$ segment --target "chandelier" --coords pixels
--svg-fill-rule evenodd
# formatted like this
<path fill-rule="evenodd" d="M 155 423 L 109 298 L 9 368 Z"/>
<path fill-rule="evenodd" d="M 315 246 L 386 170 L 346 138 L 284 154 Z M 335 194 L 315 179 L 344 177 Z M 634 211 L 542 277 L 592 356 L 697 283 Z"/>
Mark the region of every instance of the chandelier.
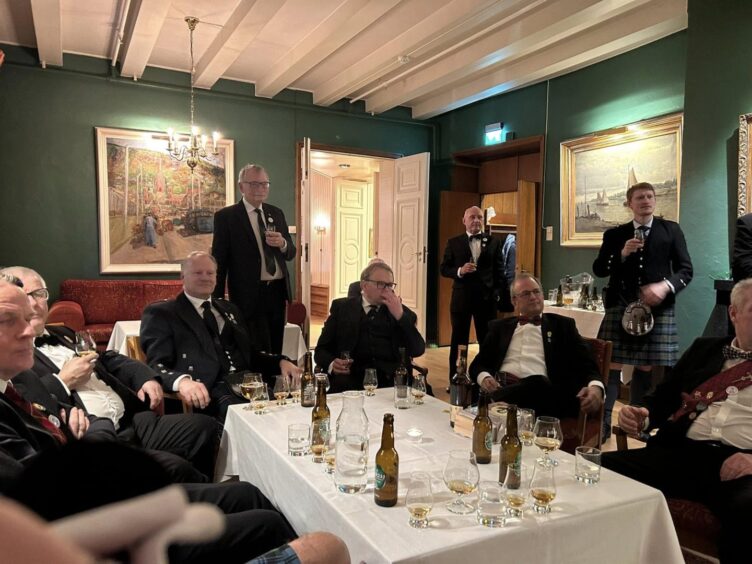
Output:
<path fill-rule="evenodd" d="M 171 127 L 167 130 L 168 142 L 167 151 L 172 158 L 178 161 L 185 160 L 192 174 L 200 158 L 207 158 L 207 135 L 200 135 L 200 131 L 194 124 L 195 103 L 194 96 L 194 88 L 195 70 L 193 46 L 193 33 L 200 19 L 189 16 L 184 19 L 188 26 L 190 34 L 190 71 L 191 75 L 190 86 L 190 136 L 186 139 L 180 139 Z M 215 131 L 212 135 L 211 150 L 211 155 L 218 155 L 217 143 L 219 138 L 219 133 Z"/>

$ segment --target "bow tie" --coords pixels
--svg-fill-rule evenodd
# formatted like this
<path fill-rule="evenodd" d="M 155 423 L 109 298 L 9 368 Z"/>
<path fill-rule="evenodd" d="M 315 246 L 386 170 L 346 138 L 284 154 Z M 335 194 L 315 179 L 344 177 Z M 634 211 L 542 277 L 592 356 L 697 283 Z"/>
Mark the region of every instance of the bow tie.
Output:
<path fill-rule="evenodd" d="M 542 322 L 542 319 L 540 315 L 538 315 L 531 317 L 521 315 L 518 319 L 519 325 L 525 325 L 530 323 L 536 326 L 540 326 Z"/>
<path fill-rule="evenodd" d="M 470 241 L 475 240 L 481 240 L 483 236 L 481 233 L 477 233 L 479 234 L 470 235 L 469 238 Z"/>
<path fill-rule="evenodd" d="M 46 345 L 56 345 L 60 344 L 56 336 L 50 335 L 43 335 L 35 338 L 34 343 L 35 347 L 40 347 Z"/>
<path fill-rule="evenodd" d="M 725 360 L 739 359 L 752 360 L 752 352 L 743 351 L 735 348 L 729 345 L 725 345 L 722 352 Z"/>

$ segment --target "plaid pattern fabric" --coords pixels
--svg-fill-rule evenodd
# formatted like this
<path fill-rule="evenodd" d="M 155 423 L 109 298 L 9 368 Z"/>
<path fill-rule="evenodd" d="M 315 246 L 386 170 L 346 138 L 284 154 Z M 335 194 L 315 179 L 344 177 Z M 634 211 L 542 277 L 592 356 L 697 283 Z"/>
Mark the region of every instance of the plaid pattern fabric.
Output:
<path fill-rule="evenodd" d="M 678 358 L 678 338 L 675 319 L 674 305 L 670 305 L 657 313 L 653 311 L 654 321 L 654 326 L 652 331 L 646 335 L 639 337 L 628 335 L 621 326 L 621 322 L 625 309 L 624 305 L 607 309 L 598 334 L 599 339 L 609 340 L 613 342 L 612 362 L 621 364 L 636 365 L 665 366 L 673 366 Z"/>
<path fill-rule="evenodd" d="M 300 564 L 300 560 L 294 550 L 288 545 L 286 544 L 251 560 L 248 564 Z"/>

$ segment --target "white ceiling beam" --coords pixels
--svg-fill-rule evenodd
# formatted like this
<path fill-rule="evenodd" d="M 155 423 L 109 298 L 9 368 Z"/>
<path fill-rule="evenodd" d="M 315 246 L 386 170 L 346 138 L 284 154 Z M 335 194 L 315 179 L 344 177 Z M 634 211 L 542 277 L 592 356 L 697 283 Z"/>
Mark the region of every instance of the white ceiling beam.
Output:
<path fill-rule="evenodd" d="M 381 0 L 377 1 L 359 0 L 346 0 L 305 38 L 275 63 L 271 71 L 256 83 L 255 95 L 263 97 L 272 97 L 290 85 L 385 14 L 403 0 Z"/>
<path fill-rule="evenodd" d="M 210 89 L 216 82 L 238 58 L 285 3 L 275 0 L 246 0 L 239 3 L 220 31 L 199 61 L 196 67 L 195 86 Z"/>
<path fill-rule="evenodd" d="M 388 85 L 366 99 L 366 109 L 370 112 L 380 113 L 409 101 L 429 94 L 449 83 L 453 83 L 479 72 L 525 57 L 594 26 L 644 5 L 660 3 L 653 0 L 561 0 L 547 4 L 541 9 L 455 52 L 442 57 L 433 64 L 424 68 L 400 81 Z"/>
<path fill-rule="evenodd" d="M 173 0 L 133 0 L 130 10 L 129 21 L 125 36 L 121 59 L 121 75 L 141 78 L 156 43 Z"/>
<path fill-rule="evenodd" d="M 350 97 L 359 91 L 363 92 L 389 74 L 399 70 L 403 65 L 399 59 L 404 56 L 409 57 L 412 64 L 436 53 L 459 44 L 468 36 L 497 25 L 500 18 L 513 14 L 517 15 L 536 6 L 546 0 L 452 0 L 346 69 L 341 71 L 314 90 L 313 102 L 320 105 L 329 105 L 345 97 Z"/>
<path fill-rule="evenodd" d="M 38 53 L 42 68 L 48 65 L 57 66 L 63 66 L 62 33 L 62 13 L 61 0 L 31 0 L 31 8 Z"/>
<path fill-rule="evenodd" d="M 414 104 L 412 114 L 414 119 L 427 119 L 483 99 L 572 72 L 647 44 L 687 28 L 687 14 L 654 6 L 649 9 L 650 13 L 630 14 L 625 17 L 607 22 L 604 26 L 567 40 L 538 53 L 471 81 L 460 83 L 438 94 L 419 100 Z"/>

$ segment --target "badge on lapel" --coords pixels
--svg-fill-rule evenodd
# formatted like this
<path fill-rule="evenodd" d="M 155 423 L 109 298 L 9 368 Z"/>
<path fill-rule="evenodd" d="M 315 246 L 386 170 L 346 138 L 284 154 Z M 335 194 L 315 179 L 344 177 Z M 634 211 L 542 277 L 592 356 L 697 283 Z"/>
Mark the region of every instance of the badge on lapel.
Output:
<path fill-rule="evenodd" d="M 488 237 L 487 236 L 483 236 L 481 240 L 481 248 L 484 249 L 487 245 L 488 241 Z"/>
<path fill-rule="evenodd" d="M 551 331 L 547 331 L 547 335 L 546 333 L 547 339 L 547 341 L 550 345 L 552 341 L 552 333 Z"/>
<path fill-rule="evenodd" d="M 271 215 L 268 215 L 266 221 L 267 221 L 267 225 L 269 224 L 273 224 L 274 222 L 274 221 Z"/>

